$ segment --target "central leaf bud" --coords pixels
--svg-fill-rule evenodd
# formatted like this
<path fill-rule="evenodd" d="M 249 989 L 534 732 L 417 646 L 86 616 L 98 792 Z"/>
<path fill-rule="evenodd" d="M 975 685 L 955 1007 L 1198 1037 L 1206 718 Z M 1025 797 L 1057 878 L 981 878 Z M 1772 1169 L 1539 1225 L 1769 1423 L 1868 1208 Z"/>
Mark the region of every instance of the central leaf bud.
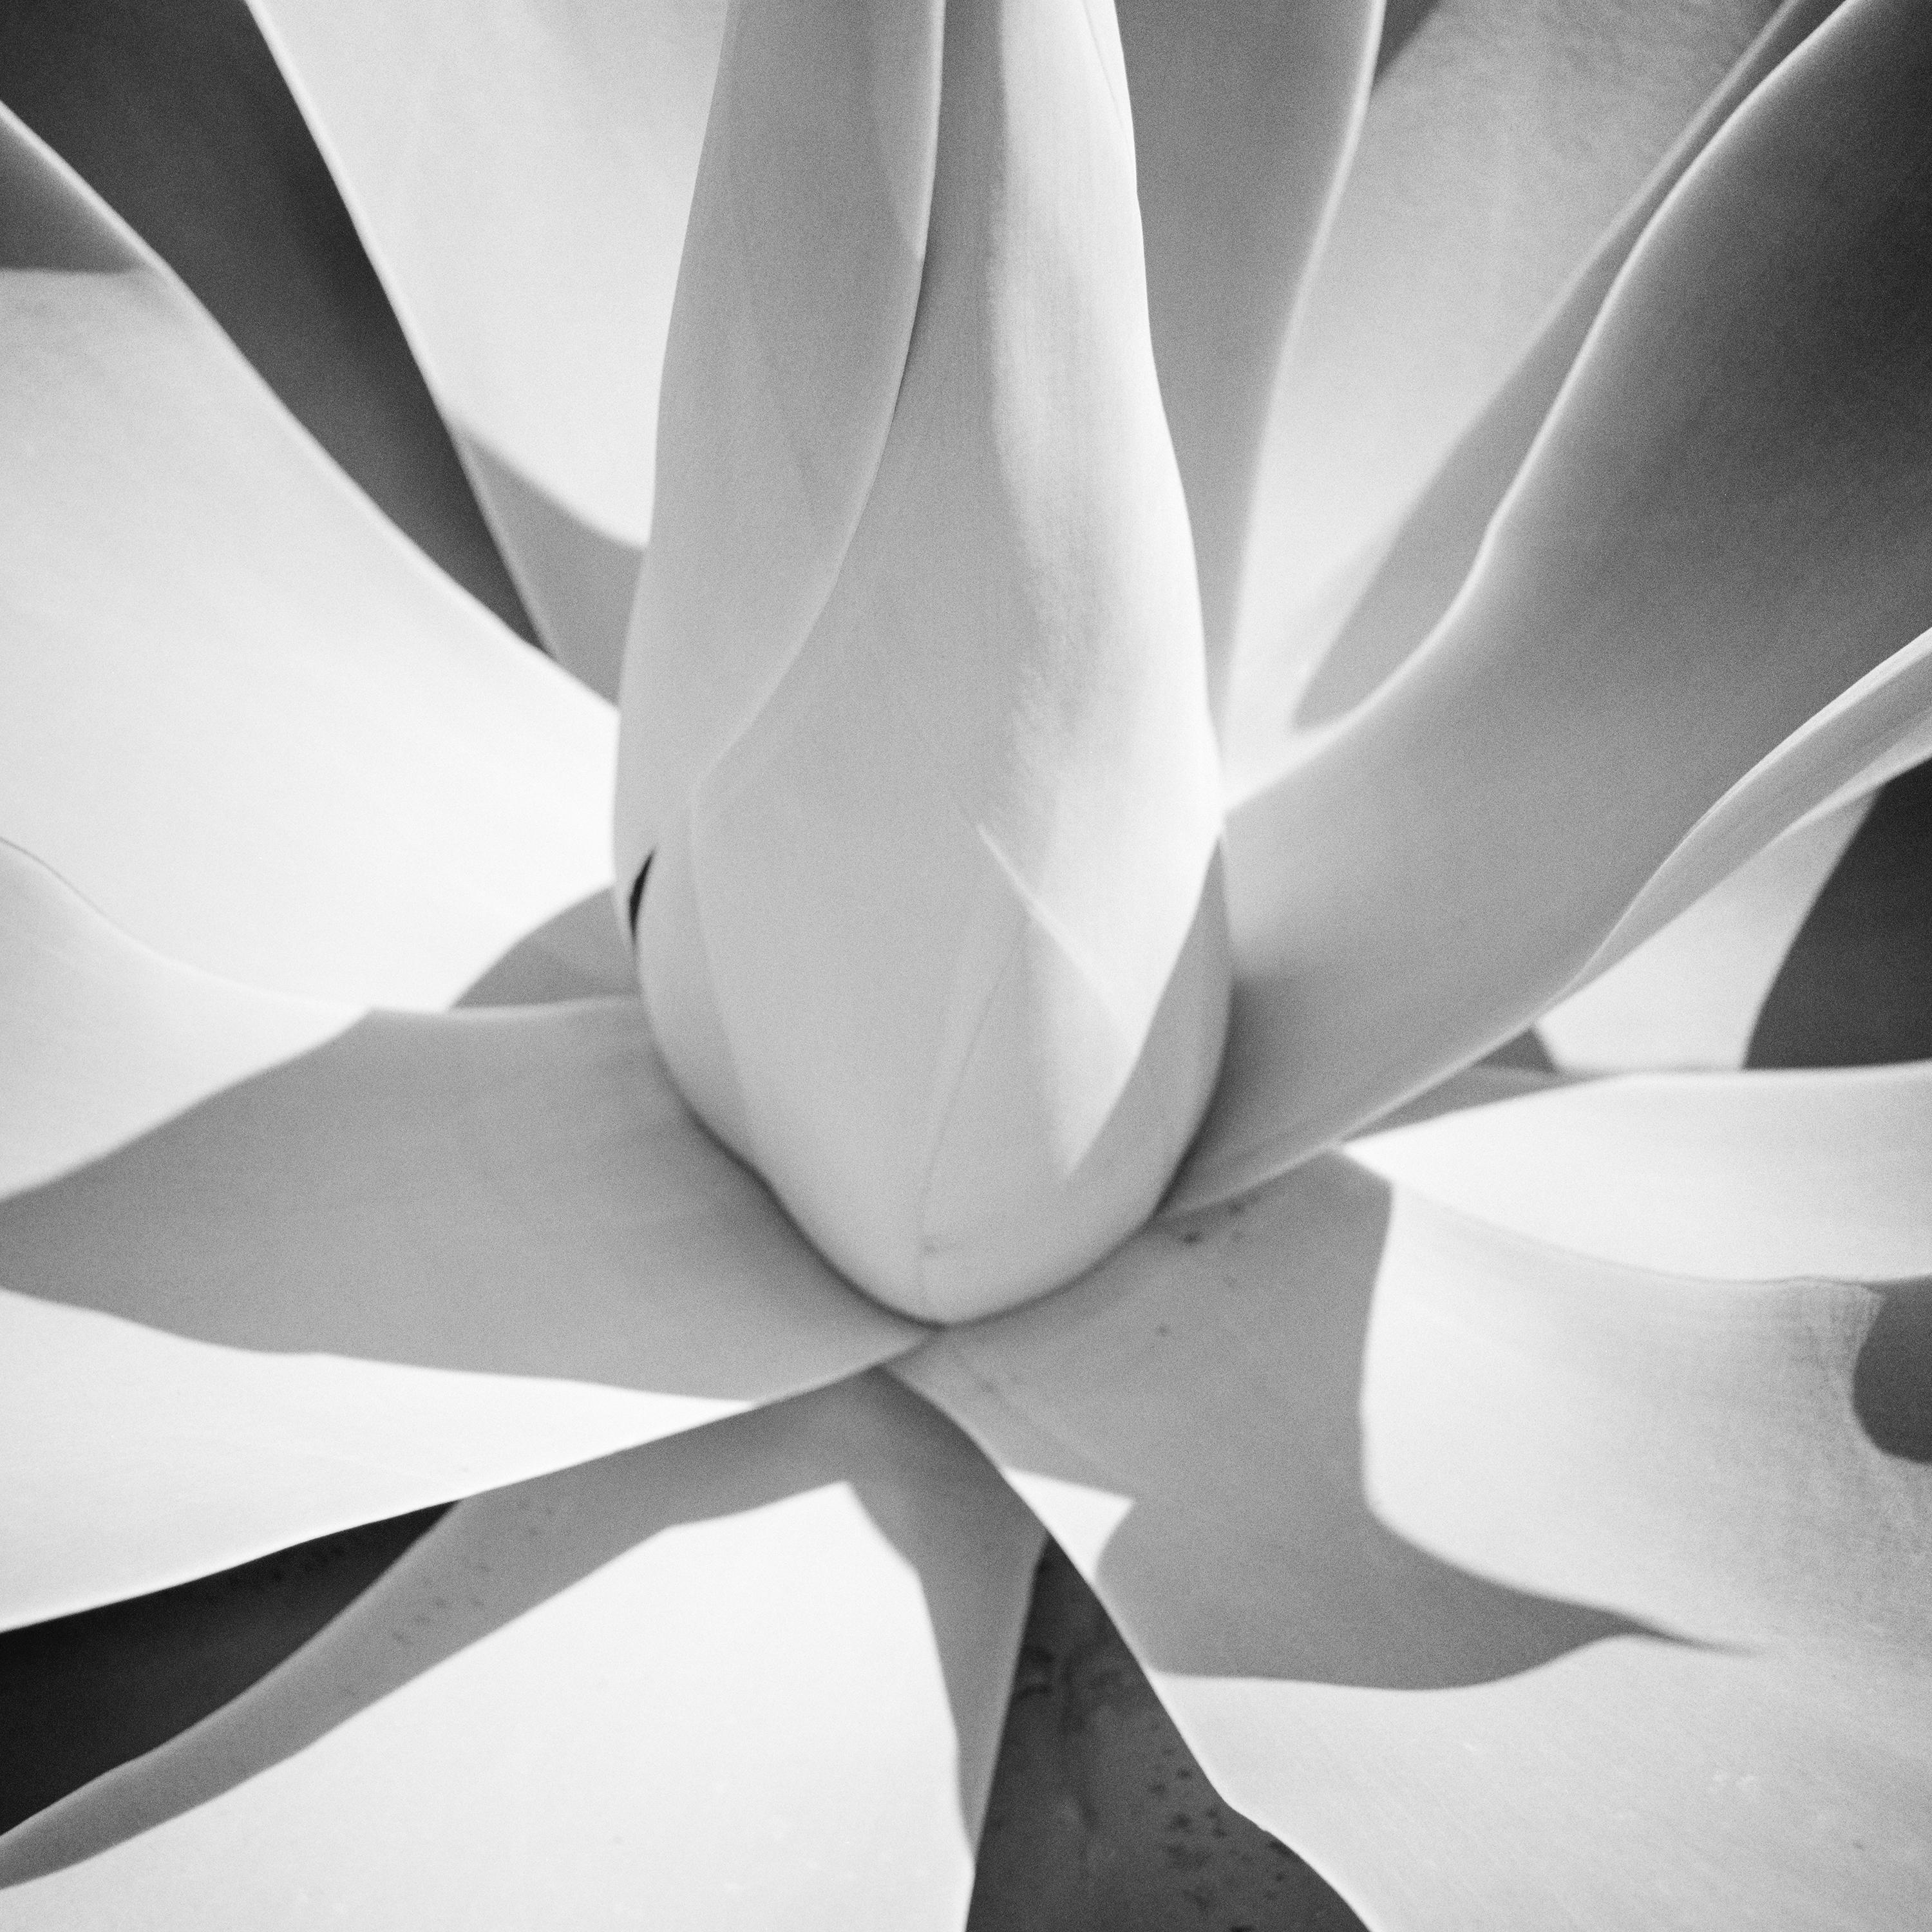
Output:
<path fill-rule="evenodd" d="M 1109 0 L 832 0 L 780 7 L 748 0 L 732 10 L 680 273 L 662 384 L 656 514 L 626 657 L 616 834 L 620 890 L 635 892 L 640 977 L 666 1062 L 698 1115 L 765 1178 L 824 1254 L 868 1293 L 916 1318 L 970 1320 L 1058 1286 L 1130 1233 L 1156 1206 L 1210 1098 L 1226 1028 L 1229 970 L 1217 864 L 1220 796 L 1191 537 L 1150 343 L 1128 88 Z"/>

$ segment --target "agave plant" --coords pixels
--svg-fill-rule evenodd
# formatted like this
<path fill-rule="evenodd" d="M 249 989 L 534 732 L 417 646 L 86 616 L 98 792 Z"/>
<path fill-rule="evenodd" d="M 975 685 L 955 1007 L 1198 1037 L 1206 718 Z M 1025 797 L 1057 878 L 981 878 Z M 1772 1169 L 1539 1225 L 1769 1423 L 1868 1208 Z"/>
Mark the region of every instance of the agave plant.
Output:
<path fill-rule="evenodd" d="M 461 1498 L 312 1639 L 212 1714 L 41 1810 L 0 1843 L 9 1926 L 958 1926 L 1043 1528 L 1091 1584 L 1221 1798 L 1304 1855 L 1372 1926 L 1905 1926 L 1924 1909 L 1932 1821 L 1932 1070 L 1923 993 L 1926 758 L 1932 736 L 1932 16 L 1914 0 L 1449 0 L 1390 12 L 1371 0 L 736 0 L 731 6 L 251 0 L 387 290 L 496 544 L 472 580 L 536 622 L 550 662 L 427 560 L 326 457 L 146 242 L 20 118 L 0 121 L 3 1102 L 0 1167 L 8 1624 L 124 1601 L 325 1535 Z"/>

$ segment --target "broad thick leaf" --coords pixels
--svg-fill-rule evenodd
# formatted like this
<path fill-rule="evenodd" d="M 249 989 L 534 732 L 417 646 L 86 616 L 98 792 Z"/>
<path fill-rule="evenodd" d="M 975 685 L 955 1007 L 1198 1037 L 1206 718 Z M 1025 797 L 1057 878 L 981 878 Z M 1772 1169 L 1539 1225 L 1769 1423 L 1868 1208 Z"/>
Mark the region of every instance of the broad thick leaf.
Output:
<path fill-rule="evenodd" d="M 346 483 L 146 249 L 16 121 L 0 117 L 0 517 L 10 535 L 0 565 L 7 700 L 0 710 L 0 834 L 46 860 L 136 936 L 193 964 L 287 992 L 405 1006 L 445 1004 L 522 934 L 608 878 L 604 821 L 614 746 L 611 714 L 451 586 Z"/>
<path fill-rule="evenodd" d="M 747 273 L 784 321 L 788 386 L 754 394 L 768 322 L 756 305 L 693 340 L 686 392 L 676 319 L 665 411 L 751 467 L 740 521 L 724 514 L 724 460 L 709 457 L 661 500 L 627 674 L 618 841 L 623 872 L 650 862 L 638 934 L 646 992 L 668 1062 L 708 1124 L 752 1160 L 826 1253 L 866 1289 L 914 1314 L 956 1318 L 1054 1286 L 1138 1223 L 1160 1194 L 1207 1100 L 1226 1010 L 1225 934 L 1215 856 L 1221 817 L 1186 509 L 1161 408 L 1148 324 L 1130 124 L 1119 44 L 1080 0 L 949 9 L 923 275 L 889 216 L 917 212 L 914 94 L 876 152 L 829 110 L 748 118 L 798 77 L 765 70 L 790 42 L 760 14 L 727 53 L 718 98 L 746 116 L 713 124 L 718 148 L 782 180 L 860 176 L 853 270 L 826 283 L 822 236 L 770 236 L 745 260 L 728 202 L 712 229 L 702 181 L 686 268 L 695 313 L 710 314 Z M 891 308 L 865 309 L 874 291 L 902 300 L 911 346 L 901 373 Z M 913 28 L 848 10 L 846 30 L 892 44 Z M 862 435 L 874 403 L 883 447 L 871 474 Z"/>
<path fill-rule="evenodd" d="M 1165 410 L 1187 500 L 1199 580 L 1210 686 L 1223 692 L 1259 445 L 1286 330 L 1341 184 L 1367 94 L 1378 10 L 1368 0 L 1334 4 L 1244 0 L 1204 10 L 1184 0 L 1121 0 L 1118 10 L 1132 110 L 1150 325 Z"/>
<path fill-rule="evenodd" d="M 1272 773 L 1303 688 L 1380 565 L 1412 502 L 1530 346 L 1547 310 L 1770 14 L 1774 0 L 1642 0 L 1609 8 L 1585 0 L 1440 0 L 1377 82 L 1330 233 L 1274 389 L 1256 502 L 1229 713 L 1233 781 L 1240 792 Z"/>
<path fill-rule="evenodd" d="M 656 453 L 659 487 L 654 532 L 626 654 L 628 728 L 621 752 L 616 840 L 620 874 L 633 880 L 688 804 L 691 791 L 753 720 L 811 634 L 840 572 L 876 476 L 902 382 L 926 250 L 938 123 L 942 8 L 939 0 L 854 7 L 820 0 L 799 9 L 741 9 L 734 22 L 718 79 L 670 324 Z"/>
<path fill-rule="evenodd" d="M 975 1434 L 1090 1578 L 1222 1795 L 1309 1857 L 1370 1922 L 1390 1932 L 1452 1922 L 1539 1931 L 1551 1924 L 1868 1928 L 1910 1922 L 1931 1860 L 1932 1442 L 1909 1422 L 1926 1397 L 1923 1289 L 1894 1317 L 1890 1298 L 1853 1284 L 1718 1282 L 1641 1272 L 1540 1246 L 1387 1190 L 1342 1156 L 1327 1156 L 1245 1199 L 1148 1233 L 1062 1297 L 939 1338 L 896 1370 Z"/>
<path fill-rule="evenodd" d="M 88 182 L 178 274 L 254 367 L 358 485 L 430 557 L 521 635 L 535 636 L 448 434 L 332 176 L 244 0 L 14 0 L 0 14 L 0 98 Z"/>
<path fill-rule="evenodd" d="M 0 1832 L 11 1828 L 108 1771 L 167 1742 L 253 1684 L 338 1615 L 446 1512 L 442 1505 L 344 1529 L 164 1589 L 0 1634 L 0 1694 L 10 1721 L 0 1732 Z"/>
<path fill-rule="evenodd" d="M 1932 1274 L 1932 1060 L 1892 1067 L 1720 1074 L 1637 1074 L 1565 1085 L 1364 1137 L 1349 1144 L 1353 1156 L 1388 1179 L 1498 1226 L 1610 1260 L 1665 1272 L 1738 1281 L 1812 1275 L 1882 1282 Z"/>
<path fill-rule="evenodd" d="M 1635 253 L 1454 609 L 1423 652 L 1229 826 L 1229 886 L 1238 982 L 1226 1077 L 1186 1190 L 1193 1200 L 1237 1190 L 1516 1032 L 1564 992 L 1604 968 L 1923 724 L 1928 710 L 1932 557 L 1919 538 L 1932 503 L 1932 255 L 1901 244 L 1932 212 L 1932 126 L 1918 110 L 1932 68 L 1932 17 L 1897 0 L 1851 0 L 1762 86 L 1684 176 Z"/>
<path fill-rule="evenodd" d="M 1258 733 L 1315 727 L 1358 701 L 1424 640 L 1447 608 L 1476 558 L 1484 530 L 1522 464 L 1619 270 L 1668 193 L 1708 142 L 1764 77 L 1838 4 L 1838 0 L 1784 0 L 1576 271 L 1505 379 L 1402 514 L 1393 541 L 1317 663 L 1294 662 L 1293 643 L 1319 650 L 1322 631 L 1300 640 L 1287 640 L 1288 655 L 1270 664 L 1264 655 L 1264 682 L 1258 709 L 1292 698 L 1304 680 L 1292 722 L 1280 716 L 1256 716 Z M 1732 9 L 1716 29 L 1762 10 Z M 1678 31 L 1694 17 L 1678 10 Z M 1324 614 L 1324 628 L 1333 629 L 1334 614 Z"/>
<path fill-rule="evenodd" d="M 1625 956 L 1786 830 L 1855 802 L 1918 754 L 1932 723 L 1932 629 L 1880 662 L 1753 765 L 1692 826 L 1595 950 L 1579 979 L 1586 981 Z"/>
<path fill-rule="evenodd" d="M 761 1188 L 691 1120 L 658 1065 L 634 1000 L 446 1015 L 364 1014 L 254 992 L 163 960 L 121 936 L 40 868 L 0 847 L 0 1060 L 10 1074 L 0 1114 L 0 1426 L 6 1536 L 0 1624 L 27 1622 L 178 1581 L 309 1537 L 582 1460 L 843 1376 L 908 1347 L 920 1331 L 859 1298 L 817 1261 Z"/>
<path fill-rule="evenodd" d="M 1631 1071 L 1676 1067 L 1741 1068 L 1762 1006 L 1806 916 L 1870 808 L 1866 797 L 1805 821 L 1772 844 L 1600 976 L 1540 1017 L 1536 1029 L 1558 1065 L 1576 1071 Z"/>
<path fill-rule="evenodd" d="M 250 0 L 330 160 L 452 430 L 522 591 L 552 649 L 597 688 L 612 697 L 638 554 L 652 523 L 653 434 L 667 328 L 727 10 L 722 0 Z"/>
<path fill-rule="evenodd" d="M 0 1842 L 0 1879 L 10 1927 L 174 1929 L 499 1928 L 668 1926 L 955 1932 L 965 1916 L 976 1839 L 1039 1537 L 1036 1526 L 967 1442 L 902 1388 L 872 1377 L 460 1505 L 320 1636 L 245 1695 L 172 1744 L 98 1780 Z"/>

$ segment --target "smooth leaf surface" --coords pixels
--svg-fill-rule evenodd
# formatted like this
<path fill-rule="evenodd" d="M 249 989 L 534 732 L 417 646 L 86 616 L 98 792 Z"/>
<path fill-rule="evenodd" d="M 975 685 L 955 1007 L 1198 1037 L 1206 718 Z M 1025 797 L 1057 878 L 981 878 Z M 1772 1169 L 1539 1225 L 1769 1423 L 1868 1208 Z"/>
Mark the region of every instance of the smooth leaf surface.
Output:
<path fill-rule="evenodd" d="M 1772 0 L 1442 0 L 1378 79 L 1327 242 L 1270 398 L 1241 608 L 1230 714 L 1234 786 L 1244 793 L 1278 766 L 1300 692 L 1382 560 L 1413 501 L 1535 338 L 1544 316 L 1772 12 Z"/>
<path fill-rule="evenodd" d="M 1720 1074 L 1636 1074 L 1568 1084 L 1352 1141 L 1351 1155 L 1394 1184 L 1526 1236 L 1636 1267 L 1735 1281 L 1810 1276 L 1882 1282 L 1932 1275 L 1932 1220 L 1926 1182 L 1932 1173 L 1932 1061 L 1891 1067 Z"/>
<path fill-rule="evenodd" d="M 1426 638 L 1472 566 L 1488 522 L 1520 470 L 1622 266 L 1675 183 L 1752 90 L 1832 10 L 1838 0 L 1784 0 L 1576 268 L 1520 357 L 1406 508 L 1370 581 L 1342 614 L 1346 618 L 1324 649 L 1318 631 L 1303 645 L 1320 652 L 1318 662 L 1294 662 L 1292 651 L 1256 667 L 1282 681 L 1271 692 L 1276 704 L 1290 696 L 1289 681 L 1306 680 L 1293 705 L 1292 729 L 1313 728 L 1358 702 Z M 1762 10 L 1751 8 L 1738 14 L 1707 9 L 1700 28 L 1692 10 L 1680 9 L 1671 31 L 1714 35 L 1705 56 L 1726 44 L 1726 35 Z"/>
<path fill-rule="evenodd" d="M 1921 1322 L 1888 1320 L 1882 1298 L 1854 1284 L 1700 1282 L 1566 1255 L 1398 1195 L 1334 1155 L 1227 1206 L 1148 1232 L 1085 1282 L 1046 1304 L 947 1334 L 896 1369 L 976 1436 L 1091 1580 L 1222 1796 L 1303 1852 L 1374 1926 L 1867 1926 L 1906 1922 L 1932 1860 L 1927 1582 L 1932 1578 L 1932 1467 L 1898 1452 L 1894 1421 L 1865 1392 L 1909 1389 Z"/>
<path fill-rule="evenodd" d="M 10 118 L 1 123 L 0 514 L 10 534 L 0 569 L 8 695 L 0 721 L 0 835 L 45 860 L 134 934 L 185 962 L 285 992 L 408 1007 L 445 1004 L 521 934 L 608 879 L 604 826 L 614 740 L 610 712 L 454 589 L 357 494 L 290 419 L 171 275 L 32 136 Z"/>
<path fill-rule="evenodd" d="M 1932 339 L 1932 266 L 1901 242 L 1932 205 L 1932 140 L 1917 105 L 1932 46 L 1923 12 L 1891 0 L 1852 0 L 1761 86 L 1682 180 L 1635 254 L 1450 616 L 1402 671 L 1230 822 L 1229 883 L 1238 986 L 1225 1080 L 1183 1198 L 1233 1192 L 1500 1042 L 1658 928 L 1924 722 L 1932 561 L 1917 536 L 1932 506 L 1932 439 L 1923 433 Z"/>
<path fill-rule="evenodd" d="M 756 261 L 776 313 L 794 284 L 807 320 L 791 343 L 801 449 L 817 451 L 838 397 L 823 495 L 794 505 L 790 447 L 733 398 L 734 356 L 756 374 L 758 308 L 694 346 L 687 410 L 713 446 L 742 434 L 760 464 L 750 500 L 760 517 L 785 512 L 768 552 L 713 500 L 714 472 L 700 470 L 688 502 L 664 493 L 626 678 L 618 816 L 620 871 L 650 860 L 638 934 L 646 994 L 668 1064 L 706 1122 L 756 1166 L 824 1252 L 869 1292 L 922 1318 L 959 1318 L 1052 1288 L 1138 1224 L 1164 1188 L 1212 1084 L 1226 1004 L 1219 788 L 1185 504 L 1162 414 L 1148 323 L 1130 115 L 1118 42 L 1079 0 L 948 10 L 925 267 L 902 378 L 889 358 L 890 310 L 860 315 L 866 275 L 824 286 L 817 245 L 785 236 Z M 820 114 L 726 126 L 772 174 L 799 176 L 820 154 L 840 179 L 859 134 Z M 903 151 L 884 142 L 860 207 L 883 227 Z M 737 101 L 740 52 L 757 81 L 771 52 L 748 28 L 726 58 L 719 100 Z M 700 512 L 709 569 L 682 574 L 670 521 Z M 859 462 L 875 388 L 884 440 L 874 478 Z M 770 596 L 772 611 L 728 632 L 724 618 Z"/>
<path fill-rule="evenodd" d="M 976 1838 L 1040 1533 L 1030 1517 L 959 1433 L 896 1384 L 870 1378 L 459 1505 L 334 1624 L 253 1690 L 171 1744 L 89 1786 L 0 1842 L 5 1915 L 17 1927 L 360 1928 L 634 1926 L 642 1900 L 665 1924 L 952 1932 L 964 1922 Z"/>
<path fill-rule="evenodd" d="M 694 1124 L 663 1075 L 634 1000 L 434 1015 L 366 1014 L 279 999 L 164 962 L 118 933 L 39 867 L 0 849 L 5 1198 L 0 1198 L 0 1365 L 7 1537 L 0 1620 L 16 1623 L 162 1586 L 325 1532 L 522 1478 L 842 1377 L 906 1348 L 920 1332 L 854 1295 L 812 1254 L 760 1186 Z"/>
<path fill-rule="evenodd" d="M 86 180 L 173 269 L 278 394 L 373 501 L 443 569 L 523 636 L 534 635 L 443 422 L 341 198 L 244 0 L 16 0 L 0 18 L 0 98 Z"/>
<path fill-rule="evenodd" d="M 346 1607 L 444 1513 L 436 1507 L 334 1533 L 164 1590 L 0 1634 L 0 1688 L 10 1720 L 0 1736 L 0 1831 L 10 1828 L 109 1770 L 164 1743 L 247 1688 Z"/>
<path fill-rule="evenodd" d="M 652 524 L 653 434 L 672 300 L 727 11 L 722 0 L 632 6 L 601 0 L 404 0 L 347 6 L 302 0 L 251 0 L 381 272 L 524 595 L 551 649 L 605 696 L 613 696 L 638 554 Z"/>
<path fill-rule="evenodd" d="M 1865 797 L 1805 821 L 1773 842 L 1601 975 L 1539 1018 L 1537 1030 L 1559 1066 L 1577 1071 L 1632 1071 L 1676 1067 L 1735 1070 L 1743 1066 L 1760 1010 L 1809 911 L 1866 817 L 1871 801 Z"/>
<path fill-rule="evenodd" d="M 674 824 L 691 792 L 757 716 L 811 634 L 840 572 L 874 480 L 903 376 L 925 260 L 938 130 L 942 4 L 848 6 L 821 2 L 797 9 L 739 8 L 727 37 L 670 322 L 656 451 L 658 488 L 656 526 L 626 652 L 626 731 L 620 755 L 617 867 L 628 886 Z"/>
<path fill-rule="evenodd" d="M 1366 99 L 1378 10 L 1368 1 L 1242 0 L 1205 11 L 1182 0 L 1124 0 L 1117 10 L 1133 114 L 1138 190 L 1147 263 L 1148 310 L 1162 398 L 1186 497 L 1199 580 L 1210 688 L 1223 696 L 1261 438 L 1284 338 L 1340 192 Z"/>

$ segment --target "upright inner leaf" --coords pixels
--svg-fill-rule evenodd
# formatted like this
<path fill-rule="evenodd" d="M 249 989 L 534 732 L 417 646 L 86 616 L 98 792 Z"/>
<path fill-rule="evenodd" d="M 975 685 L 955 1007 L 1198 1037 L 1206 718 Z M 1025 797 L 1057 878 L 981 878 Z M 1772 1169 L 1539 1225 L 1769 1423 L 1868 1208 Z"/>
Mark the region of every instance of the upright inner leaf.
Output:
<path fill-rule="evenodd" d="M 1204 1108 L 1220 1053 L 1228 982 L 1216 855 L 1221 821 L 1192 542 L 1150 345 L 1130 112 L 1115 20 L 1104 0 L 956 0 L 950 8 L 741 8 L 730 23 L 672 326 L 660 436 L 658 513 L 627 661 L 617 841 L 622 885 L 650 864 L 637 930 L 641 977 L 667 1060 L 696 1110 L 764 1174 L 824 1252 L 879 1299 L 926 1319 L 964 1320 L 1051 1289 L 1106 1252 L 1154 1207 Z M 830 63 L 850 118 L 772 106 L 801 63 Z M 788 202 L 805 230 L 771 235 L 773 207 Z"/>

